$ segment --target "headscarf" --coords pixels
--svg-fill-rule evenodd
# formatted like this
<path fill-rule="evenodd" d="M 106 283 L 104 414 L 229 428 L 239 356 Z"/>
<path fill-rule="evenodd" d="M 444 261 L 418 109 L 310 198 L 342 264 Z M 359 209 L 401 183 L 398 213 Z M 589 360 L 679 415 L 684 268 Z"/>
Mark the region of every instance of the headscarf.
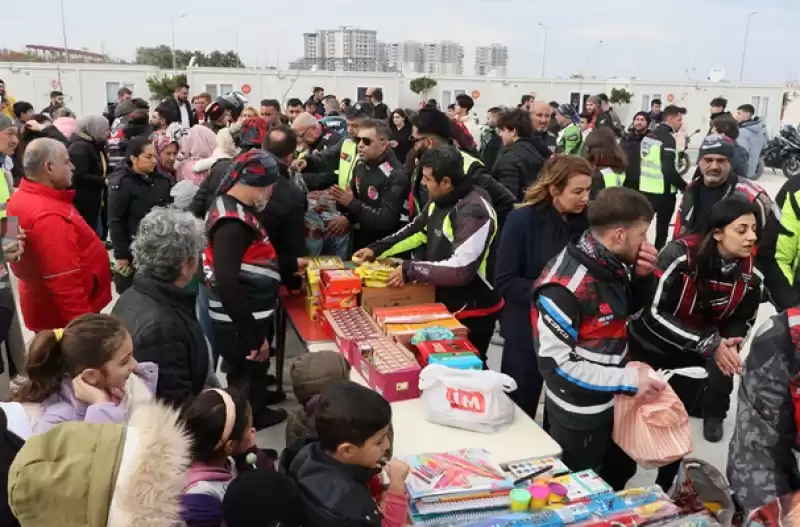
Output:
<path fill-rule="evenodd" d="M 255 187 L 268 187 L 276 182 L 280 176 L 278 165 L 273 155 L 261 149 L 253 149 L 236 157 L 227 172 L 218 189 L 217 194 L 220 195 L 225 193 L 238 183 Z"/>
<path fill-rule="evenodd" d="M 77 122 L 75 118 L 69 117 L 59 117 L 53 121 L 53 126 L 60 131 L 62 135 L 67 138 L 71 137 L 76 131 L 77 127 Z"/>
<path fill-rule="evenodd" d="M 239 151 L 234 141 L 230 128 L 223 128 L 217 134 L 217 146 L 212 154 L 209 158 L 203 159 L 196 162 L 192 170 L 196 173 L 206 173 L 219 159 L 231 159 L 237 156 Z"/>
<path fill-rule="evenodd" d="M 174 144 L 178 145 L 178 142 L 168 133 L 164 131 L 157 131 L 152 134 L 150 138 L 152 141 L 156 151 L 156 157 L 157 171 L 165 175 L 173 175 L 175 169 L 169 171 L 162 165 L 161 158 L 162 153 L 170 144 Z"/>
<path fill-rule="evenodd" d="M 197 161 L 210 157 L 216 147 L 216 135 L 207 127 L 203 125 L 195 125 L 190 129 L 188 133 L 181 141 L 181 148 L 184 158 L 176 163 L 176 177 L 177 181 L 188 179 L 200 185 L 205 178 L 206 173 L 197 173 L 192 170 Z"/>
<path fill-rule="evenodd" d="M 107 141 L 109 128 L 108 121 L 105 117 L 98 115 L 87 115 L 77 120 L 75 132 L 85 138 L 98 143 L 103 143 Z"/>

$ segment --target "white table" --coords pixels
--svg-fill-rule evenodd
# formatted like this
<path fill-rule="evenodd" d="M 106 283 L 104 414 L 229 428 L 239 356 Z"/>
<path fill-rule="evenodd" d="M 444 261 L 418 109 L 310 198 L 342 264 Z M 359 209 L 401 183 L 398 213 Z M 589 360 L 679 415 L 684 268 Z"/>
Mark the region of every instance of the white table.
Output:
<path fill-rule="evenodd" d="M 441 452 L 473 447 L 485 448 L 491 453 L 494 460 L 499 463 L 506 463 L 529 458 L 550 457 L 559 457 L 562 451 L 558 443 L 554 440 L 525 413 L 518 406 L 515 411 L 513 423 L 499 432 L 486 434 L 434 424 L 426 420 L 421 399 L 415 399 L 392 403 L 394 431 L 394 455 L 403 456 L 431 452 Z M 317 352 L 324 349 L 339 352 L 334 342 L 329 345 L 320 344 L 309 348 L 309 352 Z M 356 368 L 351 368 L 350 380 L 366 386 L 366 382 Z"/>

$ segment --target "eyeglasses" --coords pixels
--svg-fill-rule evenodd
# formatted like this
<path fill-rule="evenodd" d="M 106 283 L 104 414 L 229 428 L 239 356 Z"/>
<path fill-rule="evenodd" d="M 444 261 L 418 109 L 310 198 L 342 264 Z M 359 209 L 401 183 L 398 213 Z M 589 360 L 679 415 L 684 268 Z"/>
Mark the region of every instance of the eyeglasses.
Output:
<path fill-rule="evenodd" d="M 363 143 L 367 147 L 371 145 L 373 141 L 373 139 L 368 137 L 357 137 L 357 139 L 359 143 Z"/>

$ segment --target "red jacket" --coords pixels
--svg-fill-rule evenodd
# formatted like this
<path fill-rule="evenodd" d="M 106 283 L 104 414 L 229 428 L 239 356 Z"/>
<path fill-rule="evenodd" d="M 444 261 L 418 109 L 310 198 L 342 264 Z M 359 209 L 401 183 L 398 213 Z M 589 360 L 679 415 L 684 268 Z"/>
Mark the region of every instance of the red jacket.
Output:
<path fill-rule="evenodd" d="M 19 188 L 8 201 L 8 216 L 18 216 L 20 225 L 26 232 L 27 236 L 24 253 L 19 263 L 12 264 L 12 269 L 19 281 L 19 293 L 23 318 L 26 326 L 33 331 L 62 328 L 75 318 L 90 312 L 99 313 L 111 300 L 111 274 L 109 258 L 103 243 L 80 215 L 73 205 L 74 191 L 57 190 L 23 178 Z"/>

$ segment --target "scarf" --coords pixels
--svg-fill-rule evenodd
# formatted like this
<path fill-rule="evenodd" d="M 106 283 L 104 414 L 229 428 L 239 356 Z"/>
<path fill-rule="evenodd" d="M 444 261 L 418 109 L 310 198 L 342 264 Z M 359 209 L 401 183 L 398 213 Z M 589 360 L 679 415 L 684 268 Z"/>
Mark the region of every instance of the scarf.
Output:
<path fill-rule="evenodd" d="M 625 265 L 599 241 L 591 234 L 590 230 L 586 230 L 583 234 L 577 244 L 578 249 L 592 259 L 598 262 L 612 272 L 616 276 L 620 277 L 624 276 L 627 271 Z"/>

